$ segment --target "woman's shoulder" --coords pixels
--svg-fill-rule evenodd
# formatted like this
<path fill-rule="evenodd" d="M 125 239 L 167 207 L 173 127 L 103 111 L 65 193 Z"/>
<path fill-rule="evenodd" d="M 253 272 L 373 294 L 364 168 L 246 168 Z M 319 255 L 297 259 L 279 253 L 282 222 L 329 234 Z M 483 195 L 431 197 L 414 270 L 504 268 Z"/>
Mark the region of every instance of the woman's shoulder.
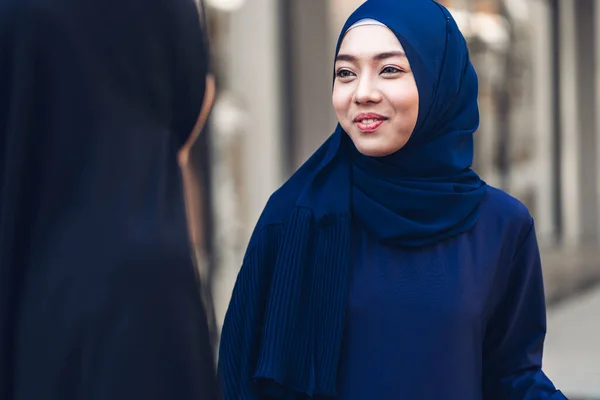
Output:
<path fill-rule="evenodd" d="M 484 207 L 489 209 L 490 212 L 501 213 L 506 217 L 511 219 L 526 220 L 530 217 L 530 213 L 528 207 L 519 199 L 501 189 L 487 185 L 487 192 L 483 202 Z"/>
<path fill-rule="evenodd" d="M 294 212 L 301 218 L 311 218 L 312 211 L 300 205 L 299 199 L 310 190 L 310 185 L 314 183 L 316 177 L 329 166 L 335 156 L 335 152 L 340 144 L 341 135 L 336 131 L 294 172 L 290 178 L 271 194 L 252 233 L 247 250 L 248 255 L 259 244 L 268 245 L 278 242 L 280 234 Z"/>
<path fill-rule="evenodd" d="M 265 206 L 257 224 L 257 228 L 261 228 L 270 225 L 283 223 L 288 220 L 292 212 L 295 208 L 302 193 L 313 180 L 317 173 L 323 168 L 323 164 L 327 162 L 329 156 L 328 151 L 333 137 L 330 137 L 303 164 L 294 172 L 290 178 L 271 194 Z"/>
<path fill-rule="evenodd" d="M 297 201 L 301 194 L 313 175 L 310 168 L 306 168 L 306 163 L 290 177 L 284 184 L 271 194 L 254 228 L 249 241 L 244 259 L 245 260 L 254 253 L 271 252 L 278 247 L 282 233 L 295 211 L 298 215 L 302 215 L 310 218 L 311 211 L 297 205 Z"/>
<path fill-rule="evenodd" d="M 533 219 L 528 208 L 522 201 L 500 189 L 492 186 L 488 186 L 486 195 L 481 206 L 481 210 L 480 220 L 489 226 L 493 226 L 503 231 L 518 232 L 522 232 L 526 233 L 530 231 L 533 225 Z"/>

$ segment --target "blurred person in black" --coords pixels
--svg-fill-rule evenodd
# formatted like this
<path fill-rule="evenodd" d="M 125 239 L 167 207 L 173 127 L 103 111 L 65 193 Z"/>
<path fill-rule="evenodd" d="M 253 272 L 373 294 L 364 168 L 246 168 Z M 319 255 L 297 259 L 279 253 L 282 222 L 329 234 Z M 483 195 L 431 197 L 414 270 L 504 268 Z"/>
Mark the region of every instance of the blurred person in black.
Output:
<path fill-rule="evenodd" d="M 218 399 L 209 326 L 191 250 L 190 239 L 184 192 L 188 192 L 187 154 L 208 115 L 215 89 L 209 70 L 209 49 L 203 7 L 189 0 L 0 0 L 0 400 L 167 400 Z M 188 213 L 193 212 L 194 204 L 188 204 Z"/>

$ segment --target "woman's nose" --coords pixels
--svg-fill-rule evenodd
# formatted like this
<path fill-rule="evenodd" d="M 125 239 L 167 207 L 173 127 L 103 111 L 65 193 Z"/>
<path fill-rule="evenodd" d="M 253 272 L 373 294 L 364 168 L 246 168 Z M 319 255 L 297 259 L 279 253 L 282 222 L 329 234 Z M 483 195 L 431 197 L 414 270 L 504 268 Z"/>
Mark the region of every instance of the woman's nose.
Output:
<path fill-rule="evenodd" d="M 374 78 L 364 76 L 359 79 L 354 95 L 354 100 L 356 104 L 376 103 L 380 102 L 382 97 L 381 93 L 377 87 L 376 83 Z"/>

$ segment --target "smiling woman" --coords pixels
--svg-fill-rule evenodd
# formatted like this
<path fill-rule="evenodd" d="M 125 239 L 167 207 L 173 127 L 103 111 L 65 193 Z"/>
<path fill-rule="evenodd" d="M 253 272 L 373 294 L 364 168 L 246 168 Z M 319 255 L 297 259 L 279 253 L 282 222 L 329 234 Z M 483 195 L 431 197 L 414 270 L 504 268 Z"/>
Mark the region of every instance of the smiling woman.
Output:
<path fill-rule="evenodd" d="M 336 57 L 334 86 L 332 98 L 338 121 L 360 152 L 368 156 L 385 156 L 400 150 L 408 141 L 416 124 L 419 106 L 419 94 L 409 61 L 402 46 L 394 34 L 382 24 L 372 20 L 363 20 L 351 27 L 344 40 Z"/>
<path fill-rule="evenodd" d="M 339 124 L 328 140 L 270 199 L 251 238 L 226 317 L 221 340 L 219 366 L 226 399 L 261 399 L 340 398 L 344 400 L 380 399 L 517 400 L 565 399 L 540 368 L 545 328 L 544 292 L 534 222 L 525 206 L 502 191 L 486 185 L 472 169 L 473 135 L 479 125 L 478 82 L 462 33 L 446 8 L 431 0 L 368 0 L 349 17 L 338 38 L 332 99 Z"/>

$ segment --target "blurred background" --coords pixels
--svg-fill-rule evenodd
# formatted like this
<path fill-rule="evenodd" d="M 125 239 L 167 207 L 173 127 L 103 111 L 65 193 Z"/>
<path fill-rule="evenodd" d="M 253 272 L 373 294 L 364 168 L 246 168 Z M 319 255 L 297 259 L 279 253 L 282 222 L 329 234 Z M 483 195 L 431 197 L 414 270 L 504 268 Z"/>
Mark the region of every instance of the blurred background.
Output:
<path fill-rule="evenodd" d="M 600 153 L 600 2 L 596 0 L 444 0 L 466 37 L 480 81 L 481 126 L 477 133 L 474 169 L 490 184 L 502 188 L 525 203 L 535 219 L 542 253 L 548 309 L 548 330 L 544 369 L 571 400 L 600 399 Z M 359 0 L 206 0 L 219 93 L 208 127 L 192 157 L 202 175 L 206 209 L 204 224 L 206 234 L 200 248 L 214 288 L 217 321 L 220 327 L 251 231 L 268 198 L 323 141 L 335 129 L 336 120 L 330 103 L 334 49 L 339 31 L 348 15 L 363 1 Z"/>

